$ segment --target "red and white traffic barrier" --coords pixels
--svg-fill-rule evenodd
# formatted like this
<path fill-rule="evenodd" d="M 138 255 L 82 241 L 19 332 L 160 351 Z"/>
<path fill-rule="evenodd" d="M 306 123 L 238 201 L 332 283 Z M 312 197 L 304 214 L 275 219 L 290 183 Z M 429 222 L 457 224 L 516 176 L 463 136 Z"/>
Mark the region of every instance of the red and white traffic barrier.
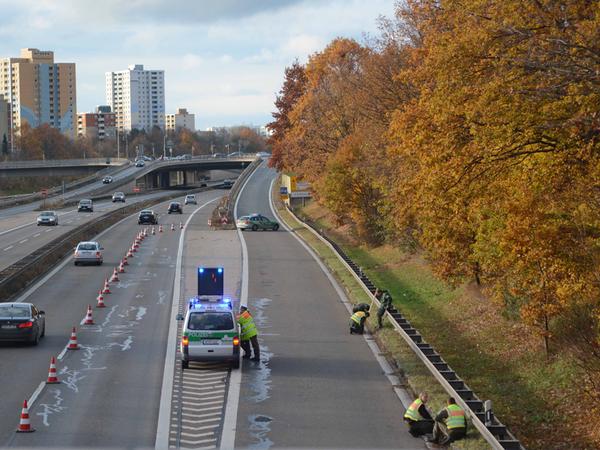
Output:
<path fill-rule="evenodd" d="M 163 232 L 163 228 L 162 225 L 159 225 L 159 233 L 162 233 Z"/>
<path fill-rule="evenodd" d="M 119 265 L 118 268 L 118 272 L 120 273 L 124 273 L 125 271 L 124 265 L 124 261 L 122 260 Z"/>
<path fill-rule="evenodd" d="M 57 376 L 56 366 L 56 362 L 55 357 L 52 357 L 50 363 L 49 371 L 48 376 L 46 383 L 47 384 L 59 384 L 60 382 Z"/>
<path fill-rule="evenodd" d="M 67 350 L 78 350 L 79 346 L 77 340 L 76 331 L 76 327 L 74 327 L 73 326 L 71 335 L 67 348 Z"/>
<path fill-rule="evenodd" d="M 175 230 L 174 225 L 175 224 L 171 223 L 171 231 L 174 231 Z"/>
<path fill-rule="evenodd" d="M 31 426 L 29 417 L 27 400 L 24 400 L 19 424 L 16 432 L 23 433 L 27 433 L 35 431 Z"/>
<path fill-rule="evenodd" d="M 122 261 L 122 262 L 124 266 L 129 265 L 128 261 L 127 257 L 128 259 L 128 256 L 125 256 Z"/>
<path fill-rule="evenodd" d="M 102 294 L 109 294 L 111 293 L 109 285 L 109 280 L 107 279 L 109 278 L 105 279 L 104 286 L 102 290 Z"/>
<path fill-rule="evenodd" d="M 119 279 L 117 270 L 116 267 L 113 271 L 112 278 L 111 276 L 110 282 L 119 282 Z"/>

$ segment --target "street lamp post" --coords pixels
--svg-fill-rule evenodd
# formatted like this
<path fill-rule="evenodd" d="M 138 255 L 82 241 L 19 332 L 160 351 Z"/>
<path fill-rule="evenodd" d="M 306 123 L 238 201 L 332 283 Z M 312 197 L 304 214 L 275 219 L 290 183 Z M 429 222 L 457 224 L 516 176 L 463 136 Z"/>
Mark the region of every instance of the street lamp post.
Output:
<path fill-rule="evenodd" d="M 120 137 L 118 127 L 116 131 L 117 135 L 117 158 L 120 159 Z"/>
<path fill-rule="evenodd" d="M 166 140 L 167 138 L 166 131 L 163 138 L 163 159 L 166 159 Z"/>

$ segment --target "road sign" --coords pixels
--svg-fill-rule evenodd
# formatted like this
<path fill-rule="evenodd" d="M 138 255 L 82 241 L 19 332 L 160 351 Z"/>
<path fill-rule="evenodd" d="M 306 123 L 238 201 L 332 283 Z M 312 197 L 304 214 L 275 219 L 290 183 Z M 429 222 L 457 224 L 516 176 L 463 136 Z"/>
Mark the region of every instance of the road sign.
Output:
<path fill-rule="evenodd" d="M 48 193 L 48 190 L 46 189 L 42 189 L 40 192 L 43 198 L 46 198 Z"/>
<path fill-rule="evenodd" d="M 133 188 L 133 192 L 140 192 L 140 188 L 136 186 L 136 187 Z"/>
<path fill-rule="evenodd" d="M 282 195 L 286 195 L 288 194 L 288 190 L 286 186 L 281 186 L 280 189 L 280 194 Z"/>
<path fill-rule="evenodd" d="M 306 191 L 298 191 L 294 192 L 291 192 L 290 195 L 291 198 L 309 198 L 311 197 L 311 193 Z"/>

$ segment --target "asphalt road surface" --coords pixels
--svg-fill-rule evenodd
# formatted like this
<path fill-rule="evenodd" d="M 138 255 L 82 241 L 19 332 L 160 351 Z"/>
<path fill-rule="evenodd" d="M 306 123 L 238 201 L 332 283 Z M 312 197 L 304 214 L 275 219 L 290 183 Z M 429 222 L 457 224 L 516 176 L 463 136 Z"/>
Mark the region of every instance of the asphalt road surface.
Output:
<path fill-rule="evenodd" d="M 268 449 L 292 448 L 313 449 L 372 449 L 424 448 L 423 441 L 410 437 L 402 421 L 404 410 L 363 337 L 349 334 L 349 314 L 328 279 L 305 249 L 286 230 L 278 231 L 244 232 L 249 258 L 248 304 L 258 326 L 261 346 L 261 363 L 244 361 L 235 444 L 235 448 Z M 273 218 L 268 198 L 269 186 L 276 173 L 262 165 L 252 177 L 240 197 L 238 216 L 257 212 Z"/>
<path fill-rule="evenodd" d="M 134 215 L 117 224 L 98 238 L 105 249 L 104 266 L 74 266 L 70 259 L 24 301 L 31 301 L 46 312 L 46 336 L 38 347 L 1 343 L 0 388 L 0 447 L 37 447 L 72 448 L 108 447 L 121 448 L 148 448 L 154 446 L 169 317 L 180 221 L 185 221 L 191 209 L 184 207 L 184 215 L 166 216 L 162 224 L 177 224 L 173 232 L 167 225 L 163 232 L 146 238 L 118 282 L 111 285 L 112 293 L 105 297 L 106 308 L 93 310 L 95 326 L 80 325 L 88 304 L 95 305 L 98 291 L 131 244 L 136 233 L 141 229 Z M 15 434 L 22 401 L 31 397 L 47 374 L 51 357 L 60 355 L 68 341 L 71 329 L 77 324 L 80 350 L 66 352 L 58 362 L 58 371 L 62 384 L 44 386 L 30 410 L 31 421 L 37 432 L 29 434 Z M 222 190 L 197 194 L 199 204 L 223 196 Z M 167 208 L 165 202 L 156 209 Z"/>

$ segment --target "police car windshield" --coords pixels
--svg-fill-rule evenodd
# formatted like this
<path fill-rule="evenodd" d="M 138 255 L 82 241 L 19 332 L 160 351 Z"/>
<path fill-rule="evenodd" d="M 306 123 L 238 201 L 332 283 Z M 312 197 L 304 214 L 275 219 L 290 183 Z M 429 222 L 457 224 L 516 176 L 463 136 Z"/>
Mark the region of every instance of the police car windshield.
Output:
<path fill-rule="evenodd" d="M 206 331 L 210 330 L 217 331 L 230 330 L 234 328 L 234 325 L 231 313 L 219 312 L 195 312 L 190 314 L 188 325 L 188 330 L 204 330 Z"/>

